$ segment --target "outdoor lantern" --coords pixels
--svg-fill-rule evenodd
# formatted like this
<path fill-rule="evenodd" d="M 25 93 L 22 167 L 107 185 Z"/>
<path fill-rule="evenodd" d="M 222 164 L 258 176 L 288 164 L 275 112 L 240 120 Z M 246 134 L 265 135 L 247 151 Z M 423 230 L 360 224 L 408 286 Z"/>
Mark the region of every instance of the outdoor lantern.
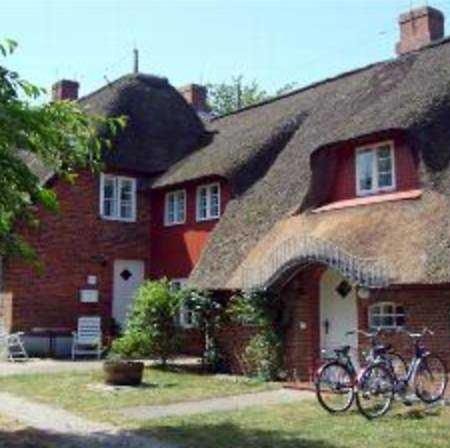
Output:
<path fill-rule="evenodd" d="M 370 289 L 369 289 L 366 287 L 359 287 L 358 290 L 358 297 L 365 300 L 369 299 L 370 295 Z"/>

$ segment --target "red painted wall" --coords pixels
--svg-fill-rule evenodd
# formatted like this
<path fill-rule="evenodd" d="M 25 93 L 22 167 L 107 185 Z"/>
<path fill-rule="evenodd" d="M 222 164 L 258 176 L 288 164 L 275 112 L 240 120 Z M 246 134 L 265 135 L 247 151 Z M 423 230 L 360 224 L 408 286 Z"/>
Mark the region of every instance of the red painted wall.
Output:
<path fill-rule="evenodd" d="M 221 214 L 222 214 L 231 195 L 228 183 L 222 179 L 215 177 L 185 183 L 169 188 L 152 191 L 152 206 L 151 251 L 151 277 L 187 278 L 197 262 L 211 232 L 219 220 L 218 219 L 200 222 L 196 222 L 196 188 L 201 185 L 216 182 L 220 182 L 221 200 Z M 186 222 L 180 225 L 164 226 L 164 212 L 165 194 L 170 191 L 181 190 L 186 189 Z"/>
<path fill-rule="evenodd" d="M 331 148 L 323 149 L 323 151 L 332 151 L 336 152 L 336 165 L 334 169 L 334 175 L 332 179 L 333 184 L 331 185 L 329 197 L 326 203 L 330 203 L 348 199 L 352 199 L 356 197 L 356 175 L 355 156 L 357 147 L 371 143 L 389 140 L 393 140 L 395 146 L 394 150 L 395 158 L 396 182 L 396 191 L 405 191 L 417 188 L 419 183 L 417 168 L 418 162 L 403 136 L 399 135 L 385 136 L 375 136 L 370 139 L 358 142 L 347 143 Z M 314 155 L 312 161 L 312 167 L 314 170 Z"/>

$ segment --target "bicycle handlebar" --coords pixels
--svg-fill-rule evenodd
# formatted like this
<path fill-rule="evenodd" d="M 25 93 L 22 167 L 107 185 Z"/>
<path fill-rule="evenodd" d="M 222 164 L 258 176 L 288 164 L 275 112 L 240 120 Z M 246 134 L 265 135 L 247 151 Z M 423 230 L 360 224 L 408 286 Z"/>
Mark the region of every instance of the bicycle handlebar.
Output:
<path fill-rule="evenodd" d="M 366 332 L 362 330 L 358 329 L 350 331 L 349 330 L 346 334 L 348 337 L 348 335 L 361 334 L 364 336 L 368 338 L 372 338 L 376 337 L 380 333 L 380 329 L 377 329 L 376 331 L 372 333 Z"/>
<path fill-rule="evenodd" d="M 422 331 L 421 333 L 414 333 L 410 332 L 405 329 L 403 329 L 399 330 L 406 334 L 412 339 L 419 339 L 423 337 L 428 334 L 432 336 L 434 335 L 434 332 L 427 327 L 425 327 Z"/>

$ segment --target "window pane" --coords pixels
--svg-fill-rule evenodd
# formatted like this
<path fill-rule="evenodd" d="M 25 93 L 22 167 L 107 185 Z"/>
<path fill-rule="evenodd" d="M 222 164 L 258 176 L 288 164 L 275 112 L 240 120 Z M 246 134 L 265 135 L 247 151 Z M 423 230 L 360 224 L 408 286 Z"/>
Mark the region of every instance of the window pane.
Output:
<path fill-rule="evenodd" d="M 173 223 L 175 218 L 174 214 L 175 210 L 174 205 L 174 197 L 173 193 L 169 193 L 167 197 L 166 206 L 167 207 L 166 214 L 166 219 L 169 224 Z"/>
<path fill-rule="evenodd" d="M 381 326 L 381 321 L 380 317 L 375 315 L 376 316 L 372 316 L 372 325 L 373 327 L 377 327 Z"/>
<path fill-rule="evenodd" d="M 393 185 L 392 168 L 392 154 L 391 150 L 389 146 L 385 146 L 378 148 L 377 153 L 378 182 L 378 186 L 381 188 L 389 187 Z"/>
<path fill-rule="evenodd" d="M 387 187 L 391 187 L 393 184 L 392 178 L 392 174 L 390 173 L 380 173 L 379 176 L 379 181 L 378 179 L 379 187 L 382 188 Z"/>
<path fill-rule="evenodd" d="M 120 196 L 121 200 L 130 201 L 132 198 L 132 182 L 128 180 L 122 180 L 121 183 L 121 194 Z"/>
<path fill-rule="evenodd" d="M 203 218 L 201 219 L 207 218 L 207 191 L 205 188 L 201 188 L 199 192 L 199 196 L 198 211 L 199 218 Z"/>
<path fill-rule="evenodd" d="M 398 315 L 396 318 L 396 325 L 399 326 L 404 326 L 405 322 L 405 316 L 403 315 Z"/>
<path fill-rule="evenodd" d="M 185 193 L 183 192 L 179 192 L 177 196 L 177 200 L 176 204 L 177 210 L 176 216 L 177 222 L 184 222 L 185 218 Z"/>
<path fill-rule="evenodd" d="M 116 214 L 116 183 L 114 178 L 108 177 L 105 176 L 103 186 L 103 215 L 109 217 L 114 217 Z"/>
<path fill-rule="evenodd" d="M 210 216 L 213 217 L 218 217 L 219 215 L 219 190 L 218 186 L 212 186 L 210 190 Z"/>
<path fill-rule="evenodd" d="M 114 198 L 115 194 L 115 183 L 113 179 L 105 177 L 104 182 L 104 198 L 106 199 L 110 199 Z"/>
<path fill-rule="evenodd" d="M 132 206 L 131 202 L 126 202 L 122 201 L 120 207 L 120 215 L 122 218 L 126 218 L 128 219 L 132 217 Z"/>
<path fill-rule="evenodd" d="M 103 205 L 103 212 L 104 216 L 111 217 L 115 216 L 115 208 L 116 202 L 113 200 L 109 199 L 105 199 Z"/>
<path fill-rule="evenodd" d="M 372 151 L 368 150 L 357 153 L 357 173 L 359 188 L 362 191 L 368 191 L 372 190 L 373 186 L 373 155 Z"/>

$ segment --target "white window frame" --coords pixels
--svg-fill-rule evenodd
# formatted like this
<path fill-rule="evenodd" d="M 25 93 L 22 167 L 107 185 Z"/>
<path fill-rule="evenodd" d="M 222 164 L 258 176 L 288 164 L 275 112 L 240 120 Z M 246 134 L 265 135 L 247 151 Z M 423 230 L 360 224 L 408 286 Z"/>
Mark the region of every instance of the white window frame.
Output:
<path fill-rule="evenodd" d="M 110 174 L 100 173 L 100 215 L 103 219 L 108 220 L 130 222 L 135 222 L 136 220 L 137 201 L 136 186 L 136 179 L 131 177 Z M 131 198 L 131 217 L 124 217 L 120 216 L 120 185 L 122 181 L 130 181 L 132 185 Z M 104 210 L 104 192 L 105 180 L 110 179 L 114 180 L 115 185 L 114 187 L 115 191 L 115 195 L 116 207 L 115 214 L 112 216 L 105 215 Z"/>
<path fill-rule="evenodd" d="M 186 223 L 187 207 L 187 195 L 185 189 L 181 189 L 177 190 L 171 191 L 165 194 L 164 217 L 164 226 L 171 226 L 178 225 Z M 184 214 L 183 220 L 179 220 L 175 219 L 174 221 L 169 221 L 169 200 L 170 196 L 178 195 L 176 194 L 183 194 Z M 175 204 L 178 204 L 177 200 Z"/>
<path fill-rule="evenodd" d="M 219 219 L 221 215 L 221 188 L 219 182 L 215 182 L 213 183 L 205 184 L 197 186 L 196 195 L 196 218 L 197 222 L 212 220 Z M 211 189 L 217 186 L 218 194 L 218 215 L 211 215 Z M 200 193 L 203 189 L 207 189 L 207 213 L 206 217 L 200 217 Z"/>
<path fill-rule="evenodd" d="M 406 321 L 406 316 L 405 307 L 401 304 L 393 302 L 385 301 L 383 302 L 377 302 L 371 305 L 368 310 L 368 324 L 369 328 L 374 329 L 396 330 L 404 327 L 404 325 L 397 325 L 396 320 L 399 317 L 403 317 L 403 321 Z M 373 325 L 373 316 L 374 318 L 373 310 L 376 308 L 380 308 L 380 314 L 375 315 L 379 316 L 381 321 L 381 317 L 393 317 L 393 325 Z M 383 312 L 383 308 L 389 306 L 393 306 L 393 313 L 387 313 Z M 403 312 L 401 314 L 398 310 L 399 306 L 403 308 Z"/>
<path fill-rule="evenodd" d="M 195 314 L 193 311 L 189 310 L 185 307 L 181 306 L 178 317 L 178 322 L 180 326 L 184 329 L 196 328 L 197 326 Z M 172 287 L 179 289 L 183 288 L 187 282 L 187 278 L 175 278 L 170 281 Z M 187 317 L 188 314 L 191 314 L 191 320 L 190 323 Z"/>
<path fill-rule="evenodd" d="M 395 154 L 395 146 L 393 140 L 388 140 L 386 141 L 378 142 L 362 146 L 356 148 L 355 157 L 355 170 L 356 188 L 357 196 L 364 196 L 376 194 L 382 192 L 394 191 L 396 188 L 396 177 Z M 372 187 L 370 190 L 360 189 L 360 181 L 358 171 L 358 156 L 361 152 L 365 152 L 370 150 L 374 153 L 372 171 L 373 178 Z M 377 150 L 384 146 L 389 146 L 391 158 L 392 176 L 392 185 L 384 187 L 378 187 L 379 180 Z"/>

